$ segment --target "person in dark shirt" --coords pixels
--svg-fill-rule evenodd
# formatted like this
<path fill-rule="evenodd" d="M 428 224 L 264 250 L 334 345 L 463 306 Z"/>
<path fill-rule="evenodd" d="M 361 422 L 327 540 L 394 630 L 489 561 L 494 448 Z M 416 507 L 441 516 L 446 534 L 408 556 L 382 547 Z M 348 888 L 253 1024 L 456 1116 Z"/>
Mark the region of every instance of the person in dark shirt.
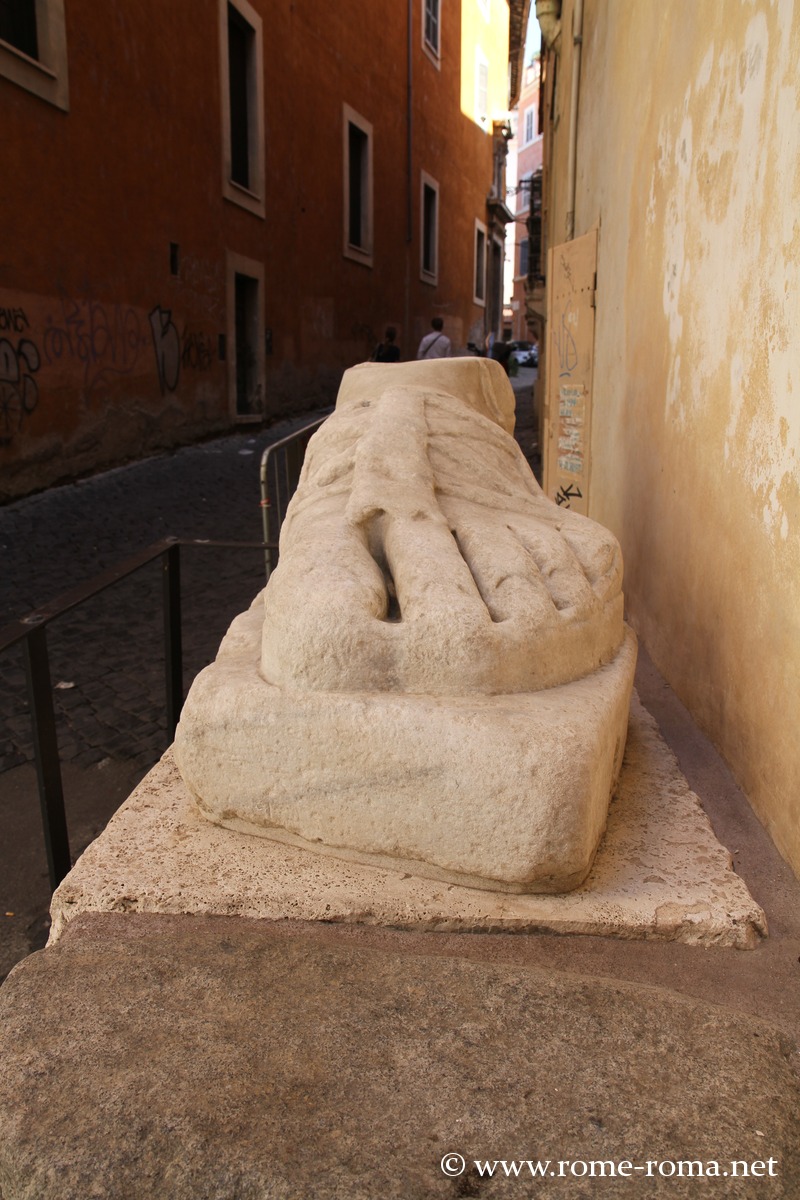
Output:
<path fill-rule="evenodd" d="M 386 329 L 383 342 L 379 343 L 373 356 L 373 361 L 378 362 L 398 362 L 400 359 L 400 352 L 399 347 L 395 344 L 396 334 L 396 329 L 390 326 Z"/>

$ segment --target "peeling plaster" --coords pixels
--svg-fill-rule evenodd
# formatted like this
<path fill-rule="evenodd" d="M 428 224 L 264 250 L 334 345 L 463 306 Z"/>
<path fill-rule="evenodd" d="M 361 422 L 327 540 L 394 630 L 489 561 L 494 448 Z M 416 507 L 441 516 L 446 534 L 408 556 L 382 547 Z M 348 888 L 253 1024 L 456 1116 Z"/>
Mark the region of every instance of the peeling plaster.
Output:
<path fill-rule="evenodd" d="M 795 393 L 800 361 L 800 0 L 730 0 L 723 23 L 716 7 L 667 0 L 656 18 L 650 5 L 619 6 L 588 0 L 595 23 L 605 30 L 602 54 L 585 56 L 597 103 L 582 107 L 582 224 L 600 219 L 602 276 L 597 315 L 595 378 L 597 399 L 616 417 L 615 434 L 596 428 L 595 515 L 619 530 L 625 555 L 629 610 L 654 657 L 725 755 L 782 851 L 800 873 L 800 758 L 792 731 L 800 720 L 800 410 Z"/>
<path fill-rule="evenodd" d="M 790 19 L 771 37 L 766 13 L 755 11 L 742 36 L 712 42 L 681 101 L 661 117 L 646 212 L 646 236 L 662 266 L 662 302 L 670 355 L 664 416 L 684 432 L 709 437 L 714 427 L 720 431 L 722 460 L 752 494 L 768 533 L 786 540 L 791 523 L 780 498 L 788 493 L 784 480 L 796 477 L 799 464 L 781 421 L 798 426 L 793 410 L 791 368 L 796 354 L 791 335 L 800 320 L 800 226 L 791 199 L 798 191 L 800 144 L 797 116 L 798 89 L 791 63 Z M 794 11 L 790 0 L 785 0 L 781 10 Z"/>

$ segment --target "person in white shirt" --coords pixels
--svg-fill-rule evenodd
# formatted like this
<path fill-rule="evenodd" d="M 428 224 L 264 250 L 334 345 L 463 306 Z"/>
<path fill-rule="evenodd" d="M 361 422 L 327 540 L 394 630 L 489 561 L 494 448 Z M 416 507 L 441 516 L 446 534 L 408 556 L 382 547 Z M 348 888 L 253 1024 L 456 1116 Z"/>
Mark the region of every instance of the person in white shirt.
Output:
<path fill-rule="evenodd" d="M 435 317 L 431 320 L 432 332 L 424 336 L 420 342 L 416 356 L 417 360 L 445 358 L 452 356 L 451 340 L 443 333 L 443 318 Z"/>

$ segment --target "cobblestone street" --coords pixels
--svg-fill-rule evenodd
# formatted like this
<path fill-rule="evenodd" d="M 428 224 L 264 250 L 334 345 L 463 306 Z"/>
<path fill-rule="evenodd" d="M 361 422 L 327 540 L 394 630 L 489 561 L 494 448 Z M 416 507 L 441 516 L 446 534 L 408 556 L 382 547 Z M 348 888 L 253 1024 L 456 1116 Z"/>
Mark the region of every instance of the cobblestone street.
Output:
<path fill-rule="evenodd" d="M 0 625 L 12 621 L 167 536 L 256 542 L 262 540 L 258 465 L 264 447 L 311 420 L 312 413 L 257 434 L 235 435 L 134 464 L 28 498 L 0 510 L 0 543 L 4 564 L 0 593 Z M 156 561 L 60 618 L 47 629 L 62 761 L 87 766 L 107 758 L 121 758 L 146 770 L 158 759 L 166 744 L 161 583 L 160 563 Z M 181 553 L 185 687 L 212 658 L 230 620 L 250 603 L 264 582 L 263 553 L 256 549 L 186 547 Z M 1 701 L 0 771 L 33 759 L 21 648 L 13 648 L 0 659 Z"/>

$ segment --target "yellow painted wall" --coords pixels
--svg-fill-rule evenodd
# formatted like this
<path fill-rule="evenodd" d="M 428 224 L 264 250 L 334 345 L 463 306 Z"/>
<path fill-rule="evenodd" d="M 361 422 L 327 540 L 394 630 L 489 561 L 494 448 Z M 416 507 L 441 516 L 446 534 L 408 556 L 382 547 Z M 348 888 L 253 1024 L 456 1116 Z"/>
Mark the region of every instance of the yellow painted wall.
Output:
<path fill-rule="evenodd" d="M 491 134 L 493 120 L 503 120 L 508 114 L 508 72 L 509 16 L 508 0 L 461 0 L 461 111 Z M 482 54 L 489 66 L 488 107 L 488 120 L 482 124 L 477 111 L 477 51 Z"/>
<path fill-rule="evenodd" d="M 616 531 L 624 551 L 628 614 L 659 668 L 721 750 L 779 848 L 800 874 L 800 253 L 800 0 L 697 1 L 586 0 L 578 130 L 576 236 L 600 220 L 590 514 Z M 557 129 L 551 230 L 563 230 L 566 111 Z M 558 75 L 561 104 L 567 108 L 572 38 L 565 37 Z M 565 0 L 563 18 L 569 30 L 573 4 Z"/>

